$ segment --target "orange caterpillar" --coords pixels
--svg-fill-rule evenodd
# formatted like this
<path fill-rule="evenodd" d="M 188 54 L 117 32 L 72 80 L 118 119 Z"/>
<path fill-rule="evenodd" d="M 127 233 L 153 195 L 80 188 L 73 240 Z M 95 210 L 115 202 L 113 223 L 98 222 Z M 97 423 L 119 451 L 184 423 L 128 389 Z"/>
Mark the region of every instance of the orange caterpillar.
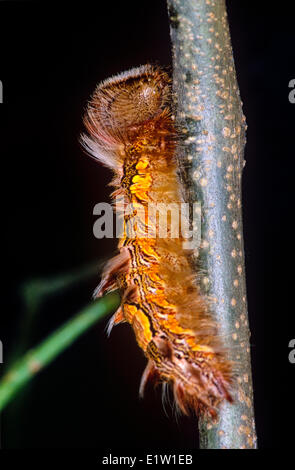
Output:
<path fill-rule="evenodd" d="M 139 205 L 146 207 L 150 203 L 178 203 L 182 202 L 180 184 L 178 180 L 175 153 L 177 134 L 171 112 L 171 89 L 169 76 L 160 68 L 147 65 L 120 74 L 99 84 L 89 102 L 84 120 L 89 135 L 81 138 L 89 153 L 114 170 L 115 176 L 111 184 L 117 189 L 112 196 L 124 195 L 125 201 L 133 204 L 133 213 L 124 216 L 125 228 L 136 220 L 137 235 L 127 235 L 127 229 L 119 243 L 119 254 L 109 261 L 104 270 L 102 280 L 95 293 L 98 298 L 109 291 L 119 288 L 122 294 L 122 304 L 110 321 L 109 330 L 115 324 L 126 321 L 132 325 L 138 343 L 148 360 L 141 382 L 140 391 L 142 396 L 147 381 L 151 379 L 172 385 L 176 404 L 187 415 L 190 409 L 215 417 L 220 403 L 224 400 L 232 401 L 229 389 L 231 382 L 231 366 L 221 345 L 216 326 L 210 317 L 205 300 L 201 297 L 191 265 L 189 254 L 183 247 L 184 238 L 170 238 L 168 229 L 166 238 L 144 236 L 147 224 L 152 223 L 145 213 L 136 210 Z M 159 230 L 158 221 L 154 221 L 157 235 Z"/>

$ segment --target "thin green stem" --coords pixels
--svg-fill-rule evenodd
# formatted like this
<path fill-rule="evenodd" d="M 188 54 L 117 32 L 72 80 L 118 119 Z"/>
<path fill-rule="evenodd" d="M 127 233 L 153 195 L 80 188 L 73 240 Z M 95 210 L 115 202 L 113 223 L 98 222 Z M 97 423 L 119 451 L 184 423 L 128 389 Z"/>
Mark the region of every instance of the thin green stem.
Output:
<path fill-rule="evenodd" d="M 0 411 L 5 407 L 22 387 L 33 378 L 36 374 L 50 363 L 79 337 L 100 319 L 113 312 L 119 307 L 120 299 L 118 292 L 113 292 L 90 304 L 75 316 L 59 328 L 40 344 L 36 347 L 30 350 L 9 369 L 0 382 Z"/>
<path fill-rule="evenodd" d="M 20 292 L 24 306 L 24 310 L 19 327 L 19 338 L 14 349 L 10 351 L 5 363 L 5 370 L 10 368 L 10 365 L 14 363 L 17 358 L 24 354 L 30 343 L 30 338 L 33 332 L 34 322 L 41 309 L 42 305 L 48 298 L 73 287 L 75 284 L 79 284 L 92 276 L 96 275 L 99 271 L 99 263 L 96 261 L 90 264 L 78 269 L 65 273 L 45 278 L 40 278 L 27 280 L 20 288 Z"/>

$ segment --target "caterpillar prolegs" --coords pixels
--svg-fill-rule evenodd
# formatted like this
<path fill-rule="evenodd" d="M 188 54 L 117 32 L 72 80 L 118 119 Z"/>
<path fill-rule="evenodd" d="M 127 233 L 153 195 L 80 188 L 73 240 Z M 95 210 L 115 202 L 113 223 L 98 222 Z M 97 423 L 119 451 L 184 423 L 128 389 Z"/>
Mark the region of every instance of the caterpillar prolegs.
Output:
<path fill-rule="evenodd" d="M 152 220 L 139 207 L 147 208 L 150 203 L 157 204 L 182 203 L 181 187 L 177 174 L 177 165 L 175 155 L 178 136 L 171 109 L 171 86 L 168 74 L 159 67 L 145 65 L 120 74 L 103 82 L 97 86 L 88 104 L 84 119 L 88 134 L 81 138 L 89 153 L 114 171 L 112 185 L 116 188 L 113 194 L 114 198 L 119 196 L 123 198 L 122 213 L 126 204 L 132 204 L 133 211 L 124 216 L 125 230 L 118 247 L 120 253 L 107 263 L 95 295 L 99 297 L 111 290 L 120 289 L 122 298 L 121 306 L 110 321 L 109 328 L 121 322 L 128 322 L 132 326 L 138 343 L 148 360 L 140 385 L 141 396 L 148 380 L 171 384 L 177 406 L 183 413 L 188 414 L 190 410 L 216 417 L 219 404 L 225 400 L 232 401 L 230 390 L 232 378 L 231 365 L 227 358 L 220 339 L 217 326 L 211 318 L 206 299 L 202 297 L 191 264 L 190 256 L 183 246 L 183 237 L 171 238 L 171 227 L 166 238 L 158 236 L 159 223 L 158 218 Z M 156 236 L 146 236 L 146 227 L 152 223 Z"/>

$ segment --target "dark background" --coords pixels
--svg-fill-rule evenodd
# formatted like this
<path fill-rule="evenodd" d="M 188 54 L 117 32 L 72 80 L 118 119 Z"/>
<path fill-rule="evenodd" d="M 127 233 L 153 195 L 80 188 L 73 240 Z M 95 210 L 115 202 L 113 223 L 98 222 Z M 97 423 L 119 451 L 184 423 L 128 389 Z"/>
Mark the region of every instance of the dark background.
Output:
<path fill-rule="evenodd" d="M 18 344 L 24 310 L 20 287 L 29 279 L 55 276 L 81 267 L 112 254 L 117 240 L 96 240 L 92 233 L 94 203 L 109 200 L 110 172 L 85 156 L 78 141 L 82 126 L 83 109 L 97 82 L 119 72 L 150 61 L 165 65 L 171 64 L 169 28 L 165 0 L 142 0 L 138 2 L 85 2 L 76 4 L 61 2 L 1 2 L 0 47 L 1 51 L 0 76 L 4 89 L 4 104 L 0 105 L 1 133 L 2 244 L 2 305 L 0 337 L 4 343 L 4 361 Z M 243 176 L 243 211 L 247 281 L 257 428 L 260 448 L 271 448 L 291 445 L 293 437 L 294 409 L 294 390 L 291 382 L 295 366 L 288 363 L 288 343 L 295 335 L 291 322 L 294 316 L 293 259 L 293 207 L 295 104 L 290 104 L 288 82 L 295 77 L 295 34 L 290 1 L 272 6 L 271 2 L 228 2 L 228 13 L 239 86 L 248 125 L 245 169 Z M 138 400 L 138 386 L 145 362 L 128 324 L 115 328 L 108 340 L 105 334 L 106 319 L 99 323 L 38 376 L 17 401 L 11 403 L 2 415 L 2 448 L 144 448 L 152 451 L 157 448 L 191 448 L 197 446 L 197 424 L 189 418 L 174 419 L 170 409 L 166 418 L 162 408 L 160 391 L 149 390 L 144 401 Z M 97 275 L 45 302 L 36 318 L 27 345 L 35 345 L 89 302 L 93 290 L 99 280 L 99 267 Z"/>

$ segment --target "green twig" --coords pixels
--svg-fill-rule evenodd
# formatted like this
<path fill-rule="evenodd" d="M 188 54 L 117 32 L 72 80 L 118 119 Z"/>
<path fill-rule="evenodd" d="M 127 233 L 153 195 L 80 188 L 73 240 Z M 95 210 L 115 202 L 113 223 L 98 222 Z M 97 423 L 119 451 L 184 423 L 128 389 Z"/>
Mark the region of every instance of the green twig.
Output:
<path fill-rule="evenodd" d="M 17 342 L 14 350 L 10 352 L 7 361 L 6 359 L 5 369 L 10 368 L 10 365 L 15 362 L 15 360 L 23 354 L 29 346 L 29 341 L 33 331 L 34 321 L 44 302 L 50 297 L 58 294 L 68 289 L 72 288 L 75 284 L 79 284 L 92 276 L 98 274 L 99 270 L 99 265 L 103 264 L 95 261 L 90 264 L 78 269 L 68 272 L 53 276 L 42 278 L 34 278 L 26 281 L 20 288 L 20 293 L 24 307 L 24 312 L 19 327 L 20 336 Z"/>
<path fill-rule="evenodd" d="M 0 383 L 0 411 L 6 406 L 19 390 L 37 374 L 41 370 L 45 367 L 101 318 L 115 311 L 119 307 L 120 299 L 118 292 L 113 292 L 98 300 L 92 303 L 62 326 L 53 333 L 39 345 L 35 348 L 28 351 L 23 358 L 17 361 L 13 367 L 5 374 Z"/>
<path fill-rule="evenodd" d="M 96 261 L 82 268 L 81 268 L 53 277 L 32 279 L 23 284 L 21 289 L 21 293 L 25 303 L 26 308 L 30 311 L 35 312 L 38 308 L 43 300 L 48 296 L 50 296 L 73 286 L 73 284 L 78 283 L 99 272 L 98 262 Z"/>

